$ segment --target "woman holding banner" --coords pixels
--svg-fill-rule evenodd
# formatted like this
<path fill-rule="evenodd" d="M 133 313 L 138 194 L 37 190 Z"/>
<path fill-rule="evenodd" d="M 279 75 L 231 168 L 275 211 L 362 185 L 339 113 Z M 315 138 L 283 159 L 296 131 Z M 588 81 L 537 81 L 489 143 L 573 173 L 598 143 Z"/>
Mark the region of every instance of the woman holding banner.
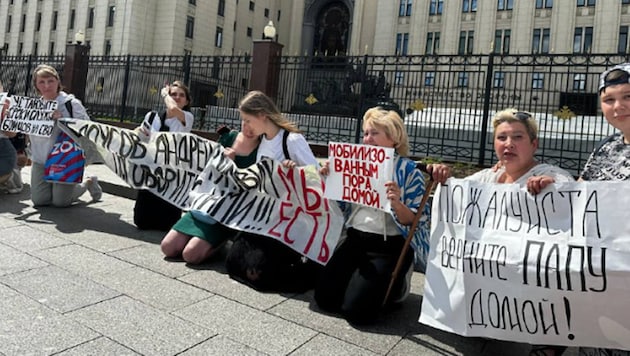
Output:
<path fill-rule="evenodd" d="M 416 167 L 416 163 L 407 157 L 409 150 L 409 141 L 403 121 L 395 111 L 388 111 L 378 107 L 367 110 L 363 118 L 363 144 L 391 148 L 395 148 L 394 167 L 394 176 L 386 185 L 387 198 L 391 201 L 391 209 L 389 213 L 377 209 L 356 204 L 346 204 L 349 217 L 346 219 L 347 237 L 338 247 L 325 267 L 315 290 L 315 300 L 319 307 L 326 311 L 340 313 L 350 322 L 358 324 L 368 323 L 374 321 L 382 309 L 389 282 L 399 257 L 402 253 L 405 240 L 423 196 L 426 192 L 423 174 Z M 385 302 L 394 303 L 403 301 L 410 293 L 410 281 L 413 270 L 414 251 L 408 249 L 401 270 L 394 282 L 391 297 Z M 416 237 L 429 243 L 429 221 L 430 207 L 426 205 L 416 231 Z M 437 181 L 444 182 L 448 173 L 448 166 L 436 165 L 431 168 L 432 174 Z M 329 161 L 320 170 L 323 176 L 329 174 Z"/>
<path fill-rule="evenodd" d="M 164 87 L 160 92 L 167 110 L 159 115 L 154 111 L 147 113 L 142 124 L 138 129 L 141 133 L 148 135 L 152 132 L 190 132 L 194 122 L 194 116 L 190 110 L 191 98 L 189 88 L 180 81 L 176 81 Z M 134 207 L 134 222 L 138 229 L 168 231 L 182 217 L 182 210 L 157 196 L 148 190 L 139 190 Z"/>
<path fill-rule="evenodd" d="M 497 166 L 480 171 L 466 178 L 472 180 L 488 183 L 495 183 L 518 184 L 526 187 L 531 194 L 537 194 L 550 184 L 557 182 L 569 182 L 574 181 L 573 175 L 560 168 L 552 165 L 537 162 L 534 156 L 538 146 L 538 126 L 531 113 L 519 111 L 513 107 L 496 113 L 493 119 L 494 137 L 494 147 L 498 162 Z M 551 356 L 564 351 L 565 347 L 559 346 L 534 345 L 529 355 Z"/>
<path fill-rule="evenodd" d="M 93 201 L 98 201 L 102 195 L 102 190 L 99 185 L 96 177 L 91 177 L 80 184 L 50 182 L 45 179 L 45 167 L 46 161 L 61 131 L 56 124 L 50 137 L 30 135 L 30 145 L 32 156 L 31 183 L 31 198 L 35 206 L 52 205 L 58 207 L 65 207 L 69 206 L 88 190 Z M 44 100 L 57 102 L 57 108 L 52 115 L 53 120 L 61 118 L 73 118 L 85 120 L 89 120 L 88 114 L 80 101 L 72 95 L 62 91 L 60 79 L 57 71 L 49 65 L 38 65 L 32 75 L 33 85 Z"/>
<path fill-rule="evenodd" d="M 181 258 L 189 264 L 199 264 L 204 262 L 223 246 L 227 240 L 236 235 L 237 231 L 224 226 L 200 211 L 191 210 L 181 217 L 167 234 L 161 242 L 161 250 L 167 258 Z M 218 131 L 219 137 L 218 142 L 225 148 L 224 155 L 233 160 L 237 167 L 242 168 L 248 167 L 256 162 L 257 149 L 260 140 L 247 125 L 243 125 L 241 133 L 223 126 Z"/>
<path fill-rule="evenodd" d="M 316 275 L 319 270 L 319 264 L 305 259 L 298 253 L 279 241 L 272 238 L 250 233 L 242 232 L 237 236 L 228 253 L 226 264 L 229 276 L 258 290 L 289 291 L 302 291 L 312 288 Z M 307 141 L 294 124 L 285 118 L 270 98 L 260 91 L 251 91 L 242 98 L 239 104 L 239 109 L 242 120 L 243 127 L 250 127 L 254 135 L 260 137 L 261 141 L 257 153 L 257 161 L 266 158 L 281 162 L 284 167 L 291 168 L 299 166 L 318 165 L 318 161 L 313 154 Z"/>

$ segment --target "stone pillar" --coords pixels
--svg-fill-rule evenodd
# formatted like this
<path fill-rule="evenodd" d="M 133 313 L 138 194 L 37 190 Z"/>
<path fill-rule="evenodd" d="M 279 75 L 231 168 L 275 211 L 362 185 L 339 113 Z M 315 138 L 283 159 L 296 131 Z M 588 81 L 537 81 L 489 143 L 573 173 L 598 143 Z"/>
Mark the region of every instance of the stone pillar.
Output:
<path fill-rule="evenodd" d="M 89 47 L 82 44 L 68 44 L 66 47 L 66 53 L 62 77 L 62 85 L 65 91 L 72 94 L 80 100 L 84 102 L 87 77 L 89 56 Z"/>
<path fill-rule="evenodd" d="M 252 63 L 249 90 L 260 90 L 275 101 L 277 98 L 279 83 L 280 63 L 283 45 L 271 40 L 255 40 L 253 46 Z"/>

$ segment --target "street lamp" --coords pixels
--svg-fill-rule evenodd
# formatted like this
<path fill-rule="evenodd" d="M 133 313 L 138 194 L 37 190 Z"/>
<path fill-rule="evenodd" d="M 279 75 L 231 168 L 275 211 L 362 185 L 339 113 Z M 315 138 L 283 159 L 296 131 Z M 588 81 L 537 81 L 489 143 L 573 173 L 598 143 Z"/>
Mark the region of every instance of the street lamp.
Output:
<path fill-rule="evenodd" d="M 264 27 L 263 32 L 264 38 L 267 38 L 272 40 L 275 38 L 276 34 L 276 29 L 274 26 L 273 21 L 270 20 L 268 24 Z"/>
<path fill-rule="evenodd" d="M 74 37 L 75 43 L 81 45 L 85 40 L 85 36 L 82 30 L 79 30 L 75 35 Z"/>

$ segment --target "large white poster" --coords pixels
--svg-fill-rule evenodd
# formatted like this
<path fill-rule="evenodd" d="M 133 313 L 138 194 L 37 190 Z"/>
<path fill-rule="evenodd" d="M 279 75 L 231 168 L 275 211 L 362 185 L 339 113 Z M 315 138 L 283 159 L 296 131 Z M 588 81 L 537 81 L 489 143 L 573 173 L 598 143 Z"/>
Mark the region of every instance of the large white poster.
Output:
<path fill-rule="evenodd" d="M 420 322 L 465 336 L 480 336 L 538 344 L 578 345 L 630 349 L 630 309 L 627 304 L 630 293 L 630 213 L 625 202 L 630 193 L 630 185 L 626 182 L 601 182 L 567 183 L 552 186 L 534 197 L 525 190 L 511 184 L 486 184 L 463 180 L 452 179 L 437 190 L 433 202 L 431 243 Z"/>
<path fill-rule="evenodd" d="M 134 131 L 90 121 L 63 119 L 60 126 L 64 131 L 85 137 L 95 144 L 106 165 L 132 187 L 147 189 L 182 209 L 192 209 L 202 211 L 227 226 L 277 239 L 314 261 L 324 264 L 329 260 L 340 236 L 344 217 L 335 202 L 323 197 L 323 181 L 315 166 L 286 169 L 278 162 L 266 160 L 244 169 L 238 169 L 232 160 L 224 156 L 222 145 L 194 134 L 184 133 L 154 132 L 146 142 Z"/>

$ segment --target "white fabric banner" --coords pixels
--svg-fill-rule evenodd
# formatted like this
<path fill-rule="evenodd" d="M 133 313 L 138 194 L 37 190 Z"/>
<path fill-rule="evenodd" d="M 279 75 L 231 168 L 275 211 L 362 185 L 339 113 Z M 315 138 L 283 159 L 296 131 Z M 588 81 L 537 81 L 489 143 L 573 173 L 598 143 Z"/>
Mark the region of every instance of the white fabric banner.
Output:
<path fill-rule="evenodd" d="M 538 344 L 607 347 L 630 350 L 630 310 L 627 299 L 630 291 L 630 214 L 623 201 L 630 195 L 630 185 L 626 182 L 598 182 L 566 183 L 553 185 L 538 195 L 532 196 L 523 188 L 510 184 L 486 184 L 465 180 L 451 179 L 437 190 L 433 202 L 431 243 L 420 322 L 444 330 L 467 336 L 478 336 Z"/>
<path fill-rule="evenodd" d="M 135 131 L 89 121 L 64 119 L 59 121 L 63 130 L 75 135 L 81 135 L 94 142 L 106 165 L 132 187 L 147 189 L 164 199 L 181 208 L 202 211 L 226 226 L 275 238 L 312 260 L 324 264 L 328 261 L 338 241 L 343 225 L 343 215 L 335 202 L 323 198 L 323 180 L 314 166 L 286 169 L 279 162 L 264 160 L 245 169 L 238 169 L 233 161 L 225 157 L 221 145 L 194 134 L 184 133 L 154 132 L 145 143 Z"/>
<path fill-rule="evenodd" d="M 387 198 L 385 182 L 392 180 L 394 167 L 394 149 L 370 145 L 330 142 L 329 147 L 329 174 L 326 180 L 325 196 L 330 199 L 349 202 L 375 208 L 389 212 L 391 208 L 391 202 Z"/>
<path fill-rule="evenodd" d="M 0 130 L 14 132 L 21 132 L 30 135 L 49 137 L 51 136 L 55 123 L 52 117 L 53 112 L 57 109 L 57 101 L 48 101 L 38 98 L 34 98 L 14 95 L 9 98 L 9 107 L 0 127 Z M 4 100 L 5 93 L 1 94 Z"/>

